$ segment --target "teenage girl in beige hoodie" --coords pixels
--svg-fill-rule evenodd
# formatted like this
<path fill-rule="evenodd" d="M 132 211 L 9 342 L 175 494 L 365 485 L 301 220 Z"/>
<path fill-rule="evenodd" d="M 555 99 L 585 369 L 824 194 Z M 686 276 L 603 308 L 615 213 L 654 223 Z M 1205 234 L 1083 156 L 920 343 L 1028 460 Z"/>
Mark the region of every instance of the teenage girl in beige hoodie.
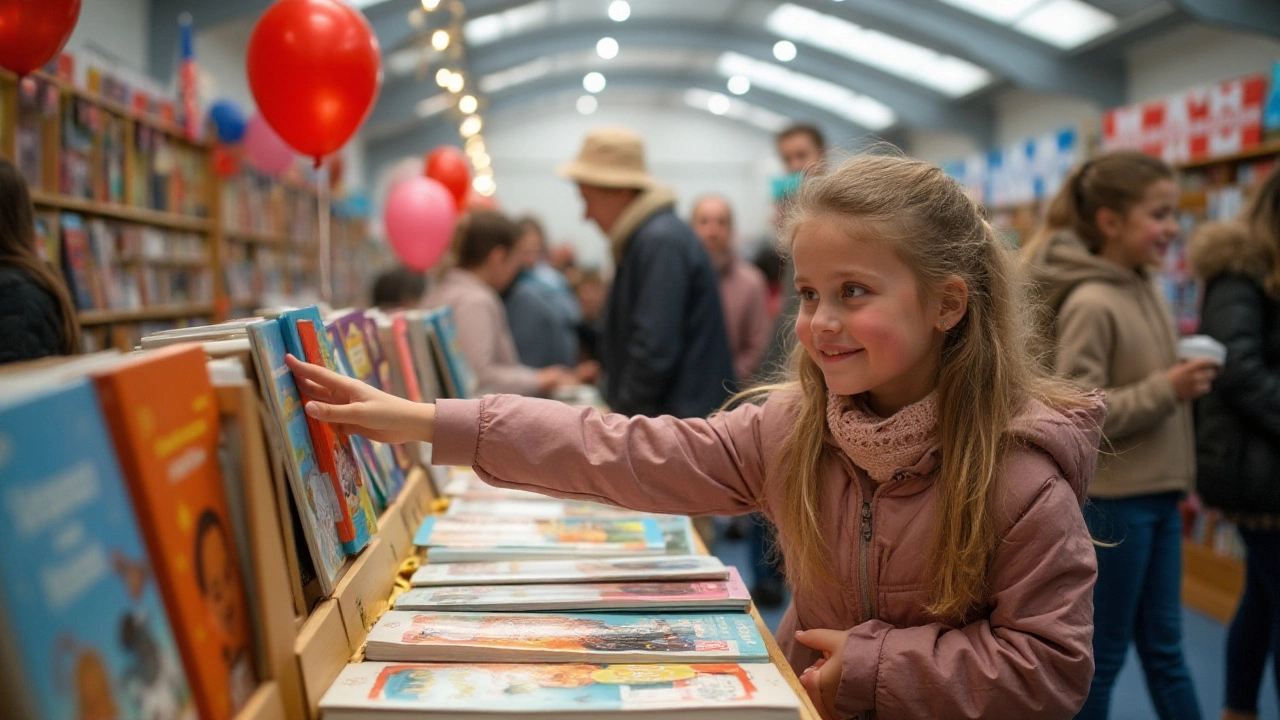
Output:
<path fill-rule="evenodd" d="M 1151 275 L 1179 228 L 1176 220 L 1177 190 L 1171 170 L 1161 161 L 1137 152 L 1109 153 L 1082 165 L 1072 174 L 1051 205 L 1045 227 L 1022 250 L 1041 295 L 1052 312 L 1052 362 L 1058 373 L 1088 387 L 1106 391 L 1108 410 L 1103 451 L 1084 514 L 1095 539 L 1116 545 L 1098 547 L 1099 578 L 1095 588 L 1095 673 L 1089 699 L 1078 718 L 1107 718 L 1111 691 L 1131 641 L 1135 639 L 1153 702 L 1161 720 L 1200 718 L 1199 708 L 1181 650 L 1180 580 L 1181 576 L 1181 521 L 1176 504 L 1193 486 L 1195 466 L 1190 400 L 1207 392 L 1217 367 L 1208 361 L 1179 362 L 1176 356 L 1176 334 L 1170 312 Z"/>

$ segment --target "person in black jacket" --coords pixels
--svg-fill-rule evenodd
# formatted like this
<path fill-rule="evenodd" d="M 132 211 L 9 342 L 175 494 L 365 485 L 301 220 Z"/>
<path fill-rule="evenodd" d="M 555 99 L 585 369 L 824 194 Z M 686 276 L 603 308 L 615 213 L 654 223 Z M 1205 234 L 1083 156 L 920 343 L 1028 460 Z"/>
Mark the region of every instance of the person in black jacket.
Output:
<path fill-rule="evenodd" d="M 605 377 L 605 399 L 612 411 L 629 415 L 671 415 L 681 418 L 706 417 L 727 400 L 734 377 L 715 270 L 697 235 L 674 213 L 675 195 L 657 185 L 645 168 L 642 138 L 623 128 L 603 128 L 588 134 L 577 160 L 558 169 L 561 175 L 576 181 L 585 204 L 585 213 L 610 239 L 617 269 L 606 308 L 601 369 Z"/>
<path fill-rule="evenodd" d="M 1271 654 L 1280 682 L 1280 169 L 1269 177 L 1238 223 L 1208 223 L 1198 230 L 1191 243 L 1188 260 L 1206 285 L 1200 330 L 1227 345 L 1226 361 L 1209 394 L 1199 400 L 1196 409 L 1198 492 L 1206 506 L 1222 510 L 1238 527 L 1246 549 L 1246 588 L 1228 632 L 1224 720 L 1256 719 L 1259 689 L 1267 658 Z"/>
<path fill-rule="evenodd" d="M 58 274 L 38 256 L 35 243 L 34 211 L 26 181 L 12 163 L 0 157 L 0 364 L 78 352 L 79 326 L 74 305 L 67 287 Z"/>

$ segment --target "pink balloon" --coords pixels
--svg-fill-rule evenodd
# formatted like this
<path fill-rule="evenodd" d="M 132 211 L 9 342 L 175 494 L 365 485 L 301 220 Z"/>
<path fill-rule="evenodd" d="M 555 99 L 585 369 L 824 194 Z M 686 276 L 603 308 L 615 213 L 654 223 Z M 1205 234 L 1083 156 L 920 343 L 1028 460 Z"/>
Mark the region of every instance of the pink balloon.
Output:
<path fill-rule="evenodd" d="M 402 180 L 392 188 L 384 209 L 384 223 L 387 236 L 393 250 L 405 266 L 414 271 L 423 272 L 435 265 L 448 250 L 457 218 L 456 203 L 446 188 L 438 182 L 429 178 L 419 176 Z"/>
<path fill-rule="evenodd" d="M 244 136 L 244 142 L 246 158 L 251 165 L 263 173 L 273 177 L 281 175 L 293 165 L 297 153 L 281 139 L 260 114 L 257 113 L 248 121 Z"/>

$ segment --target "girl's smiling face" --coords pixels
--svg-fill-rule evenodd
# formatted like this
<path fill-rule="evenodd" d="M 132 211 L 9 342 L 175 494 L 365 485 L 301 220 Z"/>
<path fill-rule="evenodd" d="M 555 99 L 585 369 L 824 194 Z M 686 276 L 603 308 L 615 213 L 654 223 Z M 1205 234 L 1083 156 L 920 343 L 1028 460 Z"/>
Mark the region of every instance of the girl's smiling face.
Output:
<path fill-rule="evenodd" d="M 945 330 L 955 325 L 965 313 L 963 283 L 959 281 L 959 304 L 925 297 L 915 274 L 886 241 L 853 229 L 852 224 L 827 217 L 818 217 L 803 222 L 795 229 L 792 249 L 800 307 L 796 325 L 798 340 L 823 373 L 828 390 L 839 395 L 867 394 L 868 407 L 884 418 L 925 397 L 934 389 Z"/>

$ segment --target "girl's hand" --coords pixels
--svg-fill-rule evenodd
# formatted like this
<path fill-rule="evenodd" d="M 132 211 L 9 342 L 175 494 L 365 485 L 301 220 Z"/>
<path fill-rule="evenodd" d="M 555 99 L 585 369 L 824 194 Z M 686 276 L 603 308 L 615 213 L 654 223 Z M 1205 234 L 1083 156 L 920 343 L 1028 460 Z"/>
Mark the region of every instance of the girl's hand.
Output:
<path fill-rule="evenodd" d="M 846 632 L 826 629 L 814 629 L 796 632 L 796 637 L 801 643 L 822 653 L 823 657 L 800 675 L 799 679 L 816 708 L 821 712 L 824 718 L 834 718 L 838 717 L 835 707 L 837 692 L 841 676 L 843 650 L 847 636 Z"/>
<path fill-rule="evenodd" d="M 379 442 L 396 443 L 415 441 L 432 441 L 436 406 L 431 404 L 415 403 L 380 391 L 361 381 L 341 375 L 323 367 L 304 362 L 291 355 L 286 355 L 286 363 L 293 374 L 304 401 L 305 410 L 311 417 L 330 424 L 343 433 L 360 435 Z"/>

